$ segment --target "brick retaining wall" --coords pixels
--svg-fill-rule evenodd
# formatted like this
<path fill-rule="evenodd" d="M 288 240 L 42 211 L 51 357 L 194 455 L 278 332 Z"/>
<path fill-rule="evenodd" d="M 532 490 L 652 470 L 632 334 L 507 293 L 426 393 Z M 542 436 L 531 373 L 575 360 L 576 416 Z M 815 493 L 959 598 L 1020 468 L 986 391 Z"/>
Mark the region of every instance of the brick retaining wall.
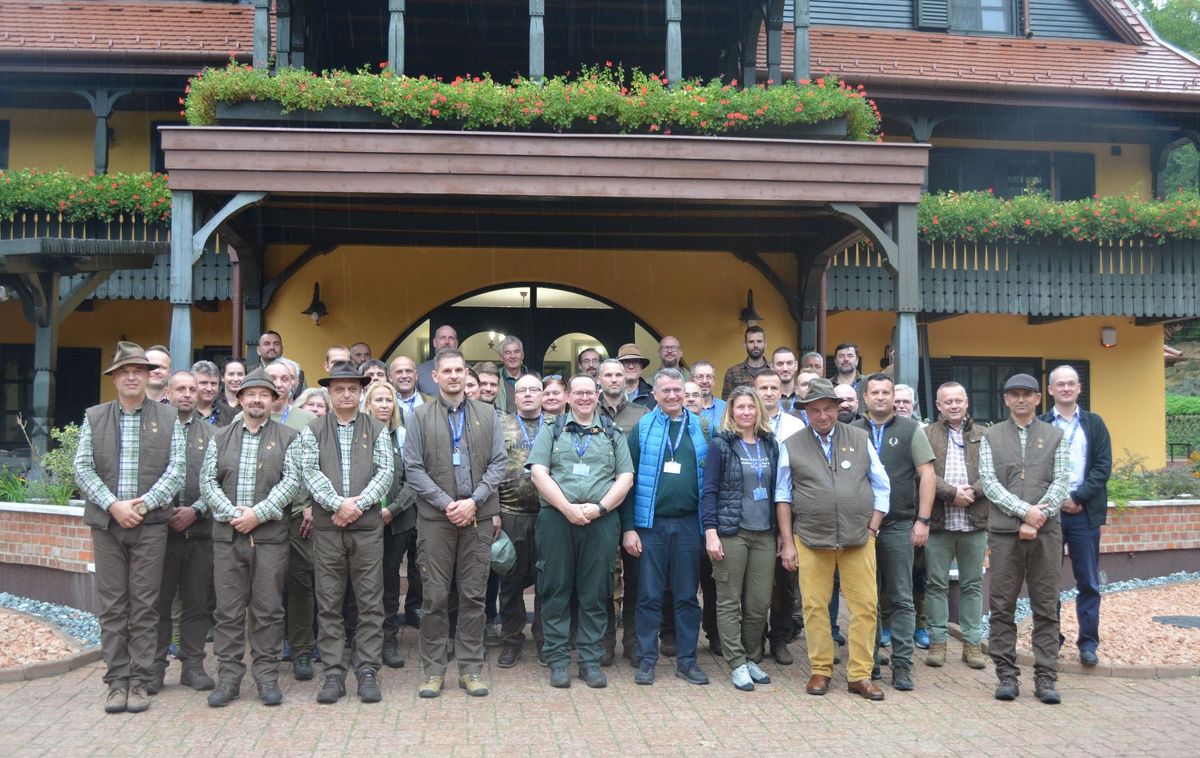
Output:
<path fill-rule="evenodd" d="M 1118 508 L 1110 503 L 1108 523 L 1102 531 L 1101 553 L 1145 552 L 1164 550 L 1181 550 L 1200 549 L 1200 501 L 1148 501 L 1131 503 L 1118 514 Z"/>

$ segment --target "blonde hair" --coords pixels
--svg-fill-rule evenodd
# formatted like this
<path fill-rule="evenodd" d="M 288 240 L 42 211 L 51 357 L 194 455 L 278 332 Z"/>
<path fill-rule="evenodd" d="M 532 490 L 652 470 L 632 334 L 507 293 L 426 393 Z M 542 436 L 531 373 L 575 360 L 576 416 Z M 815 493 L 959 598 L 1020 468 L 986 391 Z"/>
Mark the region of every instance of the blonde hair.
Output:
<path fill-rule="evenodd" d="M 303 409 L 303 405 L 313 396 L 317 396 L 321 397 L 326 407 L 326 414 L 332 411 L 327 390 L 323 387 L 311 387 L 304 390 L 290 406 L 294 409 Z"/>
<path fill-rule="evenodd" d="M 742 397 L 752 398 L 755 406 L 756 414 L 756 420 L 754 428 L 757 436 L 764 437 L 772 433 L 765 409 L 756 391 L 747 385 L 735 387 L 728 399 L 720 427 L 722 431 L 728 431 L 736 434 L 740 433 L 734 418 L 734 405 L 736 400 Z"/>
<path fill-rule="evenodd" d="M 399 405 L 396 401 L 394 388 L 388 382 L 372 382 L 367 388 L 364 393 L 363 400 L 363 408 L 365 412 L 373 417 L 370 407 L 370 400 L 373 395 L 383 391 L 389 393 L 393 401 L 392 412 L 388 422 L 388 427 L 389 431 L 403 427 L 403 423 Z"/>

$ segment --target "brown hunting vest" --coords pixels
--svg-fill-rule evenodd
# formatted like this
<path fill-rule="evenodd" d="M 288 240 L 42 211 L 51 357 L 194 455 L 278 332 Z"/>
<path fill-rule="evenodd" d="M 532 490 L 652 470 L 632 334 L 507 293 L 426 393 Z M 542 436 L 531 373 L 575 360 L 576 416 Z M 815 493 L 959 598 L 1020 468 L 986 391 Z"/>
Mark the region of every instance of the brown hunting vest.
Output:
<path fill-rule="evenodd" d="M 985 430 L 984 435 L 991 449 L 995 475 L 1000 484 L 1024 502 L 1035 505 L 1041 501 L 1053 480 L 1054 460 L 1055 452 L 1063 436 L 1062 430 L 1035 418 L 1027 428 L 1024 455 L 1021 451 L 1018 428 L 1011 418 Z M 1023 521 L 1005 513 L 993 504 L 989 511 L 988 530 L 999 533 L 1016 533 Z"/>
<path fill-rule="evenodd" d="M 152 401 L 146 397 L 141 407 L 138 481 L 137 492 L 139 496 L 146 494 L 163 475 L 169 463 L 174 426 L 179 416 L 174 407 Z M 96 473 L 113 494 L 117 493 L 120 456 L 120 402 L 115 400 L 86 409 L 86 417 L 92 434 L 93 462 Z M 108 513 L 92 501 L 85 503 L 84 522 L 89 526 L 107 530 L 116 523 Z M 143 520 L 144 524 L 164 523 L 170 519 L 167 507 L 148 511 Z"/>
<path fill-rule="evenodd" d="M 255 503 L 261 502 L 282 479 L 286 449 L 296 437 L 297 432 L 269 419 L 261 428 L 253 499 Z M 217 483 L 231 503 L 237 505 L 237 491 L 244 424 L 241 419 L 232 424 L 218 429 L 211 443 L 217 447 Z M 263 522 L 251 532 L 255 541 L 266 543 L 280 543 L 289 540 L 289 521 L 285 518 Z M 236 532 L 229 524 L 213 520 L 213 540 L 231 543 Z"/>
<path fill-rule="evenodd" d="M 434 401 L 418 407 L 414 413 L 416 423 L 420 428 L 423 461 L 428 474 L 435 484 L 453 499 L 457 499 L 452 456 L 453 450 L 446 407 L 438 398 Z M 464 431 L 467 441 L 472 487 L 477 486 L 491 462 L 493 434 L 499 420 L 493 406 L 467 398 Z M 486 501 L 478 504 L 477 519 L 490 518 L 500 512 L 498 491 Z M 432 520 L 445 520 L 445 513 L 418 497 L 418 514 Z"/>
<path fill-rule="evenodd" d="M 173 503 L 176 505 L 190 507 L 200 499 L 199 474 L 208 447 L 218 428 L 206 423 L 199 414 L 193 413 L 191 423 L 184 425 L 186 445 L 186 472 L 183 487 Z M 212 522 L 211 515 L 206 513 L 195 521 L 183 534 L 169 529 L 168 535 L 186 539 L 207 539 L 212 537 Z"/>
<path fill-rule="evenodd" d="M 350 480 L 350 492 L 343 492 L 341 453 L 337 430 L 338 420 L 332 412 L 310 423 L 309 427 L 315 436 L 318 448 L 318 468 L 331 482 L 335 491 L 343 497 L 360 494 L 375 473 L 373 457 L 375 443 L 384 428 L 381 422 L 359 411 L 354 422 L 354 437 L 351 447 Z M 346 528 L 357 530 L 382 529 L 382 517 L 380 508 L 371 506 L 366 508 L 360 517 Z M 313 511 L 314 528 L 325 530 L 339 529 L 332 522 L 333 513 L 327 510 L 319 503 L 314 502 Z"/>
<path fill-rule="evenodd" d="M 827 460 L 820 443 L 809 428 L 794 434 L 785 441 L 792 478 L 792 493 L 793 533 L 809 549 L 839 549 L 866 545 L 869 538 L 868 528 L 874 508 L 874 494 L 868 475 L 870 469 L 869 438 L 863 430 L 838 422 L 833 438 L 832 461 Z"/>

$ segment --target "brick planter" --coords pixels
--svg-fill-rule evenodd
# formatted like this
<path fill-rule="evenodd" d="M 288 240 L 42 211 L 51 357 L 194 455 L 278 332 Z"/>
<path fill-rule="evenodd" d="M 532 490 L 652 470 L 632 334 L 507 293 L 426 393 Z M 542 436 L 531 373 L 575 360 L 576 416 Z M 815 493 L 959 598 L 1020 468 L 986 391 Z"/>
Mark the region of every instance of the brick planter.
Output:
<path fill-rule="evenodd" d="M 94 567 L 90 529 L 82 521 L 83 507 L 17 503 L 0 503 L 0 587 L 10 593 L 94 612 Z"/>

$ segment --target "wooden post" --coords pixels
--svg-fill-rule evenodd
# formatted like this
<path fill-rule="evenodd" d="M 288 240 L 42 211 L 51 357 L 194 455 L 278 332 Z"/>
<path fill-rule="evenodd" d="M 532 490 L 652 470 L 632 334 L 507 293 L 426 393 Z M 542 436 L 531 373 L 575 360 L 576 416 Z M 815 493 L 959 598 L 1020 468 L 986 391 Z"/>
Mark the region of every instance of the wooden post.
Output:
<path fill-rule="evenodd" d="M 192 333 L 191 312 L 193 300 L 193 256 L 194 208 L 192 191 L 177 190 L 172 193 L 170 273 L 169 278 L 169 294 L 172 307 L 172 316 L 169 347 L 174 360 L 180 365 L 190 365 L 192 352 Z"/>
<path fill-rule="evenodd" d="M 781 70 L 782 58 L 782 32 L 784 4 L 783 0 L 772 0 L 768 8 L 766 20 L 767 44 L 767 77 L 769 84 L 778 85 L 782 83 L 782 74 Z"/>
<path fill-rule="evenodd" d="M 896 367 L 894 377 L 897 382 L 917 387 L 919 377 L 917 319 L 921 307 L 917 226 L 917 206 L 913 204 L 898 204 L 896 222 L 893 232 L 897 251 L 896 259 L 892 262 L 896 270 L 895 287 L 897 320 L 896 325 L 897 344 L 893 346 L 895 351 Z"/>
<path fill-rule="evenodd" d="M 267 68 L 270 51 L 270 21 L 269 16 L 270 0 L 253 0 L 255 12 L 254 16 L 253 39 L 253 56 L 252 61 L 254 68 L 263 69 Z"/>
<path fill-rule="evenodd" d="M 293 20 L 293 0 L 276 0 L 276 46 L 274 66 L 275 69 L 291 67 L 295 65 L 292 59 L 291 51 Z"/>
<path fill-rule="evenodd" d="M 803 80 L 811 79 L 810 58 L 811 54 L 809 30 L 810 24 L 810 0 L 794 0 L 794 34 L 793 77 L 796 82 Z"/>
<path fill-rule="evenodd" d="M 389 69 L 398 76 L 403 76 L 405 72 L 405 0 L 389 0 L 389 14 L 388 53 Z"/>
<path fill-rule="evenodd" d="M 96 118 L 96 123 L 94 137 L 94 170 L 97 175 L 107 173 L 109 158 L 109 150 L 108 121 L 111 116 L 116 101 L 133 90 L 128 89 L 112 90 L 104 88 L 99 88 L 93 91 L 81 90 L 75 92 L 85 98 L 89 103 Z"/>
<path fill-rule="evenodd" d="M 545 77 L 545 30 L 544 26 L 545 6 L 545 0 L 529 0 L 529 78 L 534 81 L 542 81 Z"/>
<path fill-rule="evenodd" d="M 666 39 L 666 73 L 668 84 L 674 86 L 682 77 L 682 36 L 681 32 L 682 0 L 665 0 L 667 30 Z"/>

